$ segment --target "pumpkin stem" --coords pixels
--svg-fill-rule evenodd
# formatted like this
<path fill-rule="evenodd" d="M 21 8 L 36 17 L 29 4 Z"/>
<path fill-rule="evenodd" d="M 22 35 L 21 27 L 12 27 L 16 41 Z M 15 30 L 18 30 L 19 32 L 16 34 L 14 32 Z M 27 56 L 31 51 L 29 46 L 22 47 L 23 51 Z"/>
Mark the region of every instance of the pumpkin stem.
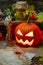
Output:
<path fill-rule="evenodd" d="M 27 21 L 27 23 L 30 23 L 30 16 L 29 14 Z"/>
<path fill-rule="evenodd" d="M 29 18 L 28 16 L 27 23 L 29 22 Z"/>

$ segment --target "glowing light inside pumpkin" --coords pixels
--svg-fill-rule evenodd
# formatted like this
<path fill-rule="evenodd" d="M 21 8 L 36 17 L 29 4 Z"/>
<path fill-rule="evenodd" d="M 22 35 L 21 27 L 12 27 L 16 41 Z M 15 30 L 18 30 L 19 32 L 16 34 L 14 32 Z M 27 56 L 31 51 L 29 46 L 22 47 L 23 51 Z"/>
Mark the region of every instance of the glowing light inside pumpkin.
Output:
<path fill-rule="evenodd" d="M 27 21 L 24 22 L 19 24 L 16 28 L 14 32 L 15 38 L 16 36 L 16 42 L 17 40 L 18 44 L 25 46 L 38 46 L 36 45 L 40 44 L 41 39 L 42 37 L 42 33 L 40 29 L 36 24 L 32 23 L 29 24 L 29 25 L 25 22 Z"/>
<path fill-rule="evenodd" d="M 33 36 L 33 31 L 32 31 L 28 33 L 24 36 L 28 36 L 33 37 L 34 35 Z"/>
<path fill-rule="evenodd" d="M 22 32 L 19 30 L 18 29 L 17 34 L 18 34 L 22 36 L 23 36 Z"/>
<path fill-rule="evenodd" d="M 30 42 L 27 40 L 23 41 L 22 39 L 19 40 L 16 36 L 16 39 L 18 43 L 22 43 L 23 45 L 28 44 L 30 47 L 33 43 L 34 39 Z"/>

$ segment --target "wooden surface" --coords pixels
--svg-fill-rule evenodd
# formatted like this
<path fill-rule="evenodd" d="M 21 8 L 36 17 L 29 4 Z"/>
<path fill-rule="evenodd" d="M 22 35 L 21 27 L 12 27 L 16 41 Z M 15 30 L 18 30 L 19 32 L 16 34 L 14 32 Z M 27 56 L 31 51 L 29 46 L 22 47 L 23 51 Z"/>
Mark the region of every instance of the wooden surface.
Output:
<path fill-rule="evenodd" d="M 43 46 L 33 47 L 22 47 L 18 45 L 13 41 L 12 43 L 15 45 L 11 47 L 12 46 L 6 46 L 2 45 L 6 42 L 3 41 L 3 43 L 1 40 L 0 45 L 0 50 L 3 49 L 10 52 L 12 50 L 15 52 L 14 50 L 17 49 L 17 51 L 21 53 L 21 52 L 25 53 L 26 52 L 34 53 L 35 55 L 35 56 L 32 60 L 32 61 L 30 65 L 34 65 L 37 64 L 35 65 L 40 65 L 41 64 L 42 65 L 43 65 L 43 60 L 41 63 L 39 60 L 40 57 L 38 56 L 41 54 L 43 54 Z M 25 65 L 28 65 L 30 62 L 27 64 Z M 7 43 L 9 44 L 8 41 Z M 7 61 L 6 60 L 6 62 L 7 62 Z M 25 62 L 26 62 L 26 61 L 25 60 Z M 21 65 L 22 65 L 22 64 L 21 63 Z M 39 64 L 38 64 L 38 63 L 39 63 Z"/>
<path fill-rule="evenodd" d="M 4 47 L 0 48 L 0 65 L 28 65 L 29 64 L 30 65 L 31 63 L 32 62 L 28 59 L 27 58 L 24 54 L 22 50 L 18 47 L 14 46 L 16 47 Z"/>

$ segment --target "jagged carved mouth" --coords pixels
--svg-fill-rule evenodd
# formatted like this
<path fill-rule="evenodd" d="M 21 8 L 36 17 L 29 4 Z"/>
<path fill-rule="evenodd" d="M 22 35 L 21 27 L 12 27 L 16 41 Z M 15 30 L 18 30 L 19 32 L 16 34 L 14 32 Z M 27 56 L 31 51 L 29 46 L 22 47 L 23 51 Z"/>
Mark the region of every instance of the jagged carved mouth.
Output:
<path fill-rule="evenodd" d="M 16 39 L 18 43 L 22 43 L 23 45 L 28 44 L 30 46 L 33 44 L 34 40 L 33 38 L 30 42 L 27 40 L 23 41 L 22 39 L 19 40 L 16 36 Z"/>

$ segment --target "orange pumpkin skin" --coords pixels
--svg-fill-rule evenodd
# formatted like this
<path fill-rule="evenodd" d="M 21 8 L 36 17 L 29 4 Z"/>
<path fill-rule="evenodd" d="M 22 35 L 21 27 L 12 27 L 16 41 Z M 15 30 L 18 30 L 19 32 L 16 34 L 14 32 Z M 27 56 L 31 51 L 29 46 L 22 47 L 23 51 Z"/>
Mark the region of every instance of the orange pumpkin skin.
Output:
<path fill-rule="evenodd" d="M 41 43 L 40 42 L 40 41 L 42 37 L 42 32 L 41 32 L 39 27 L 35 24 L 33 23 L 29 23 L 29 24 L 25 22 L 23 22 L 18 25 L 17 26 L 15 29 L 14 33 L 16 40 L 19 45 L 28 46 L 35 46 Z M 19 33 L 20 32 L 24 35 L 20 35 Z M 28 36 L 28 35 L 30 32 L 31 34 Z M 19 30 L 19 31 L 18 32 L 18 30 Z M 27 35 L 27 36 L 26 37 L 26 35 Z M 32 40 L 33 40 L 33 41 L 32 42 Z M 29 42 L 29 43 L 28 44 L 28 42 Z"/>

